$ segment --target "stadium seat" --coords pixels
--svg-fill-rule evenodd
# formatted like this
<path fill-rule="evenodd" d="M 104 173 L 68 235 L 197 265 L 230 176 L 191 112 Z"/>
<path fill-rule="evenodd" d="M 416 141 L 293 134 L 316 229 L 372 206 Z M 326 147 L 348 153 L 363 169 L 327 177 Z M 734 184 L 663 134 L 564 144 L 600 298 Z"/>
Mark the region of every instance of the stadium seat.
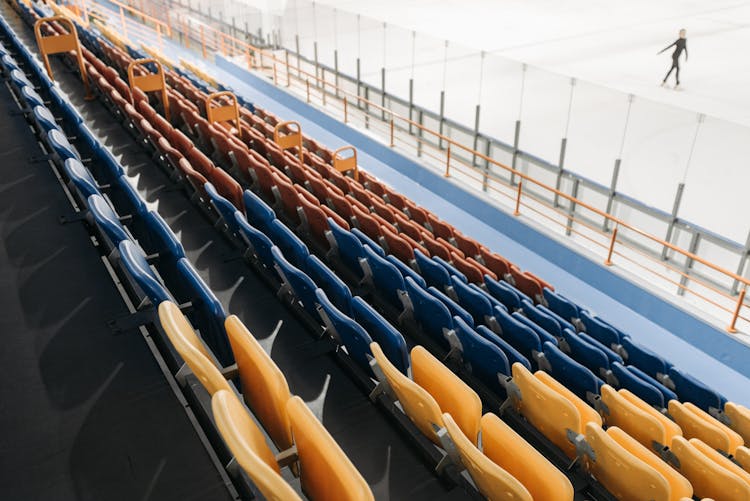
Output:
<path fill-rule="evenodd" d="M 574 489 L 567 477 L 496 415 L 491 413 L 486 413 L 481 420 L 482 439 L 483 451 L 488 458 L 511 474 L 524 485 L 535 501 L 572 501 L 574 497 Z"/>
<path fill-rule="evenodd" d="M 272 222 L 275 218 L 275 213 L 263 200 L 250 190 L 244 190 L 243 197 L 248 222 L 260 230 L 267 230 Z"/>
<path fill-rule="evenodd" d="M 454 327 L 451 313 L 447 306 L 433 295 L 418 285 L 410 277 L 406 277 L 405 282 L 406 290 L 411 302 L 413 318 L 421 327 L 424 333 L 434 341 L 447 350 L 451 349 L 450 341 L 445 337 Z"/>
<path fill-rule="evenodd" d="M 562 295 L 545 287 L 543 290 L 543 295 L 549 309 L 569 322 L 575 324 L 579 321 L 580 313 L 578 306 L 574 303 Z"/>
<path fill-rule="evenodd" d="M 588 369 L 565 354 L 550 342 L 543 343 L 543 350 L 546 358 L 551 368 L 550 373 L 555 379 L 568 388 L 580 398 L 585 401 L 591 401 L 591 398 L 599 394 L 599 389 L 604 383 Z"/>
<path fill-rule="evenodd" d="M 220 221 L 223 223 L 230 235 L 235 236 L 239 236 L 239 229 L 233 213 L 239 209 L 228 200 L 217 192 L 217 190 L 211 182 L 206 182 L 204 187 L 210 202 L 216 212 L 220 217 Z M 218 172 L 220 169 L 216 169 Z"/>
<path fill-rule="evenodd" d="M 687 401 L 692 403 L 704 411 L 709 413 L 713 409 L 719 410 L 723 409 L 726 399 L 721 395 L 703 383 L 692 376 L 673 367 L 669 367 L 669 377 L 674 385 L 674 389 L 681 401 Z"/>
<path fill-rule="evenodd" d="M 652 351 L 634 342 L 628 337 L 622 337 L 621 341 L 623 353 L 623 357 L 629 364 L 637 367 L 658 380 L 663 379 L 659 376 L 667 375 L 671 366 L 664 358 Z"/>
<path fill-rule="evenodd" d="M 499 380 L 510 375 L 510 367 L 507 356 L 500 348 L 479 334 L 458 316 L 454 316 L 455 333 L 461 343 L 461 356 L 463 364 L 468 368 L 469 372 L 486 386 L 499 395 L 505 394 Z"/>
<path fill-rule="evenodd" d="M 663 396 L 665 402 L 675 399 L 676 401 L 678 398 L 677 394 L 652 377 L 633 365 L 629 365 L 625 368 L 644 381 L 650 384 L 656 388 Z"/>
<path fill-rule="evenodd" d="M 363 371 L 369 374 L 371 370 L 369 364 L 371 337 L 358 323 L 338 309 L 328 298 L 323 290 L 318 288 L 315 292 L 319 314 L 332 337 L 345 347 L 346 351 L 353 361 L 361 367 Z"/>
<path fill-rule="evenodd" d="M 609 362 L 607 357 L 604 352 L 586 342 L 579 336 L 570 330 L 565 328 L 560 344 L 560 348 L 571 356 L 575 360 L 591 370 L 594 374 L 606 379 L 609 372 Z"/>
<path fill-rule="evenodd" d="M 433 286 L 443 291 L 449 291 L 452 286 L 452 281 L 449 272 L 441 265 L 418 250 L 414 252 L 416 266 L 420 274 L 429 286 Z"/>
<path fill-rule="evenodd" d="M 71 158 L 67 158 L 63 164 L 63 169 L 68 179 L 73 190 L 78 196 L 80 201 L 84 201 L 93 195 L 101 195 L 98 185 L 88 169 L 77 159 Z"/>
<path fill-rule="evenodd" d="M 623 388 L 627 389 L 650 405 L 657 407 L 658 409 L 662 409 L 666 406 L 664 401 L 663 394 L 653 385 L 637 376 L 620 363 L 615 362 L 610 365 L 612 372 L 613 380 L 618 388 Z"/>
<path fill-rule="evenodd" d="M 539 354 L 543 352 L 542 342 L 533 330 L 522 324 L 506 312 L 499 308 L 495 308 L 495 317 L 501 330 L 500 336 L 523 355 L 527 359 L 534 362 L 536 367 L 541 361 Z"/>
<path fill-rule="evenodd" d="M 282 372 L 238 317 L 230 314 L 225 321 L 225 327 L 237 365 L 243 398 L 277 447 L 283 451 L 293 445 L 288 416 L 286 410 L 286 403 L 291 396 L 287 382 Z"/>
<path fill-rule="evenodd" d="M 515 348 L 503 339 L 496 333 L 492 331 L 484 325 L 480 325 L 476 327 L 476 332 L 482 336 L 482 337 L 501 349 L 506 356 L 510 367 L 515 363 L 519 363 L 524 366 L 527 370 L 531 370 L 531 365 L 528 359 Z"/>
<path fill-rule="evenodd" d="M 671 400 L 668 405 L 669 414 L 682 430 L 684 437 L 688 439 L 696 438 L 714 448 L 727 454 L 734 454 L 736 448 L 745 444 L 741 436 L 690 402 L 681 403 L 675 400 Z"/>
<path fill-rule="evenodd" d="M 750 487 L 750 473 L 749 473 L 736 463 L 707 444 L 698 439 L 693 438 L 688 441 L 696 448 L 715 463 L 725 469 L 741 478 Z"/>
<path fill-rule="evenodd" d="M 109 248 L 114 249 L 118 247 L 120 242 L 132 239 L 120 222 L 119 218 L 110 205 L 101 195 L 94 194 L 88 197 L 87 205 L 96 225 L 109 241 Z"/>
<path fill-rule="evenodd" d="M 586 333 L 599 341 L 608 347 L 614 349 L 621 344 L 619 333 L 609 325 L 582 308 L 580 311 L 580 318 Z"/>
<path fill-rule="evenodd" d="M 409 364 L 408 348 L 404 339 L 400 332 L 389 323 L 373 308 L 359 296 L 355 296 L 352 300 L 351 306 L 354 320 L 365 329 L 373 340 L 380 346 L 390 362 L 399 370 L 406 375 L 408 374 Z"/>
<path fill-rule="evenodd" d="M 559 326 L 561 330 L 568 329 L 574 332 L 578 332 L 578 329 L 570 322 L 542 304 L 538 304 L 534 307 L 538 310 L 536 311 L 543 313 L 548 317 L 554 320 Z M 524 311 L 528 310 L 524 307 Z"/>
<path fill-rule="evenodd" d="M 278 464 L 273 453 L 269 448 L 262 433 L 234 394 L 226 390 L 219 390 L 212 396 L 212 411 L 217 428 L 228 448 L 239 465 L 249 477 L 265 499 L 274 500 L 285 500 L 296 501 L 301 499 L 291 486 L 281 477 Z"/>
<path fill-rule="evenodd" d="M 595 477 L 615 498 L 626 501 L 653 500 L 671 500 L 671 488 L 666 478 L 658 471 L 642 460 L 635 456 L 623 447 L 608 433 L 594 423 L 586 424 L 585 438 L 595 455 L 596 460 L 587 462 L 589 470 Z"/>
<path fill-rule="evenodd" d="M 750 409 L 742 405 L 731 402 L 727 402 L 724 406 L 723 412 L 728 421 L 728 426 L 731 428 L 741 436 L 746 444 L 750 444 Z M 750 468 L 750 463 L 747 467 Z"/>
<path fill-rule="evenodd" d="M 442 416 L 445 427 L 455 446 L 462 462 L 478 489 L 487 499 L 494 500 L 534 501 L 532 496 L 523 484 L 512 475 L 490 459 L 467 438 L 458 426 L 449 413 L 444 413 Z"/>
<path fill-rule="evenodd" d="M 458 231 L 454 231 L 454 240 L 456 243 L 456 247 L 462 251 L 466 256 L 474 259 L 481 258 L 481 247 L 479 243 L 475 240 L 462 234 L 462 233 Z"/>
<path fill-rule="evenodd" d="M 170 301 L 165 301 L 158 305 L 159 320 L 170 341 L 183 360 L 210 395 L 222 390 L 233 392 L 229 384 L 221 373 L 200 339 L 194 331 L 192 326 L 176 304 Z"/>
<path fill-rule="evenodd" d="M 381 232 L 389 253 L 395 256 L 403 262 L 407 264 L 413 263 L 415 259 L 415 249 L 400 235 L 387 226 L 381 224 Z"/>
<path fill-rule="evenodd" d="M 363 246 L 369 246 L 371 251 L 372 251 L 379 255 L 380 257 L 385 258 L 386 254 L 380 244 L 375 241 L 366 234 L 357 228 L 354 227 L 349 230 L 353 235 L 359 239 Z"/>
<path fill-rule="evenodd" d="M 251 252 L 262 266 L 268 269 L 272 269 L 273 265 L 273 257 L 271 253 L 271 248 L 275 245 L 265 234 L 249 224 L 241 212 L 236 211 L 234 216 L 236 221 L 240 236 L 250 248 Z"/>
<path fill-rule="evenodd" d="M 274 245 L 271 250 L 277 272 L 282 279 L 283 285 L 280 293 L 290 294 L 293 302 L 297 303 L 301 303 L 306 312 L 314 319 L 318 318 L 316 303 L 317 300 L 315 292 L 318 287 L 312 279 L 299 269 L 286 260 L 280 249 Z"/>
<path fill-rule="evenodd" d="M 520 311 L 514 311 L 511 315 L 515 320 L 533 330 L 537 335 L 541 342 L 548 341 L 556 345 L 558 344 L 558 338 L 556 338 L 546 330 L 540 326 L 535 323 L 526 316 L 524 316 Z"/>
<path fill-rule="evenodd" d="M 370 270 L 362 267 L 362 263 L 366 261 L 366 257 L 362 243 L 353 234 L 336 223 L 333 219 L 329 218 L 328 221 L 331 232 L 336 243 L 336 254 L 342 263 L 361 281 L 368 281 L 372 278 Z"/>
<path fill-rule="evenodd" d="M 725 468 L 705 454 L 690 441 L 678 436 L 673 439 L 671 450 L 679 461 L 678 471 L 692 484 L 695 495 L 702 498 L 710 498 L 718 500 L 750 501 L 750 485 L 739 476 Z"/>
<path fill-rule="evenodd" d="M 486 274 L 484 277 L 484 283 L 489 293 L 505 305 L 509 311 L 515 311 L 522 308 L 521 298 L 513 288 L 505 282 L 495 280 Z"/>
<path fill-rule="evenodd" d="M 302 489 L 311 500 L 321 501 L 334 499 L 344 501 L 364 501 L 375 500 L 367 483 L 338 445 L 302 400 L 295 396 L 288 401 L 287 408 L 299 460 L 300 477 Z"/>
<path fill-rule="evenodd" d="M 170 294 L 156 276 L 148 263 L 142 250 L 135 244 L 129 240 L 125 240 L 119 243 L 118 250 L 123 266 L 137 287 L 141 290 L 154 306 L 156 306 L 165 301 L 171 300 Z"/>
<path fill-rule="evenodd" d="M 33 109 L 33 118 L 38 127 L 39 133 L 45 134 L 50 130 L 59 128 L 55 118 L 47 107 L 43 106 L 35 106 Z"/>
<path fill-rule="evenodd" d="M 496 321 L 494 317 L 493 305 L 484 292 L 477 288 L 473 288 L 454 277 L 452 277 L 453 288 L 456 294 L 458 301 L 463 308 L 471 314 L 476 325 L 483 324 L 489 324 Z"/>
<path fill-rule="evenodd" d="M 306 245 L 287 227 L 277 219 L 274 219 L 269 226 L 268 237 L 279 247 L 288 261 L 298 268 L 303 268 L 307 257 L 310 253 Z"/>
<path fill-rule="evenodd" d="M 372 272 L 372 279 L 374 287 L 378 294 L 387 300 L 388 303 L 400 311 L 403 309 L 403 305 L 402 298 L 405 293 L 406 289 L 403 276 L 397 267 L 376 252 L 368 245 L 364 245 L 363 248 L 365 257 Z"/>

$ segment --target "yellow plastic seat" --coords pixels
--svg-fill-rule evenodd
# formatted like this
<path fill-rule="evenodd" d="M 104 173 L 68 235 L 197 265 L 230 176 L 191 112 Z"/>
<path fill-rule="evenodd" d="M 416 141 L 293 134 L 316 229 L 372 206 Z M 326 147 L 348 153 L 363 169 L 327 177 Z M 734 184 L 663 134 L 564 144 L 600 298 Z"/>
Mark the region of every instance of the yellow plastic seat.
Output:
<path fill-rule="evenodd" d="M 745 471 L 750 471 L 750 448 L 743 446 L 741 446 L 736 449 L 734 456 L 735 459 Z"/>
<path fill-rule="evenodd" d="M 500 500 L 515 501 L 534 501 L 533 497 L 520 481 L 486 456 L 467 438 L 450 415 L 445 412 L 442 416 L 447 431 L 454 443 L 464 465 L 474 481 L 479 491 L 490 501 Z"/>
<path fill-rule="evenodd" d="M 298 454 L 302 489 L 311 500 L 369 501 L 375 499 L 367 483 L 335 441 L 302 400 L 296 396 L 287 401 L 287 409 Z"/>
<path fill-rule="evenodd" d="M 233 392 L 225 390 L 218 390 L 212 398 L 212 409 L 215 421 L 221 435 L 235 459 L 266 499 L 274 501 L 301 500 L 294 490 L 280 475 L 280 470 L 273 453 L 269 448 L 262 433 Z"/>
<path fill-rule="evenodd" d="M 248 330 L 238 317 L 231 315 L 225 320 L 225 328 L 237 363 L 239 376 L 242 384 L 242 391 L 245 401 L 259 420 L 279 449 L 286 449 L 292 446 L 292 440 L 289 420 L 286 409 L 286 404 L 291 396 L 287 381 L 278 367 Z"/>
<path fill-rule="evenodd" d="M 220 390 L 232 391 L 228 383 L 212 360 L 207 350 L 187 319 L 179 309 L 177 305 L 169 301 L 163 301 L 158 308 L 159 320 L 170 341 L 193 373 L 211 395 Z"/>
<path fill-rule="evenodd" d="M 607 434 L 616 442 L 627 451 L 654 469 L 663 476 L 670 486 L 670 501 L 677 501 L 684 497 L 691 498 L 693 494 L 693 488 L 689 481 L 683 476 L 654 454 L 634 438 L 618 427 L 613 426 L 607 430 Z"/>
<path fill-rule="evenodd" d="M 598 412 L 565 386 L 553 378 L 549 373 L 542 371 L 538 371 L 534 373 L 535 377 L 547 386 L 574 404 L 579 414 L 583 428 L 589 422 L 594 422 L 601 426 L 602 424 L 602 419 Z M 585 430 L 581 429 L 581 433 Z"/>
<path fill-rule="evenodd" d="M 750 473 L 746 472 L 743 468 L 739 466 L 728 458 L 698 439 L 693 438 L 688 441 L 701 452 L 715 463 L 739 477 L 750 487 Z"/>
<path fill-rule="evenodd" d="M 682 436 L 682 430 L 676 423 L 660 412 L 645 402 L 627 389 L 620 389 L 617 393 L 640 410 L 647 414 L 661 423 L 665 434 L 665 442 L 661 442 L 665 445 L 670 446 L 673 436 Z"/>
<path fill-rule="evenodd" d="M 750 501 L 750 486 L 742 478 L 723 467 L 704 454 L 690 441 L 682 437 L 674 437 L 671 449 L 680 462 L 679 470 L 692 484 L 696 496 L 703 497 L 710 497 L 717 500 Z"/>
<path fill-rule="evenodd" d="M 670 501 L 670 485 L 662 474 L 645 462 L 629 452 L 624 448 L 599 426 L 594 423 L 588 423 L 586 427 L 586 440 L 595 454 L 595 460 L 587 459 L 586 463 L 589 470 L 600 483 L 613 495 L 621 501 L 641 501 L 645 500 L 660 501 Z"/>
<path fill-rule="evenodd" d="M 483 454 L 522 483 L 535 501 L 572 501 L 574 497 L 574 489 L 567 477 L 496 415 L 491 413 L 486 413 L 481 420 Z"/>
<path fill-rule="evenodd" d="M 411 352 L 411 361 L 413 381 L 431 395 L 438 404 L 441 410 L 450 414 L 469 440 L 476 445 L 478 438 L 482 408 L 481 398 L 474 391 L 448 368 L 421 346 L 415 346 Z"/>
<path fill-rule="evenodd" d="M 512 367 L 513 380 L 520 390 L 521 398 L 516 403 L 519 412 L 539 431 L 571 458 L 576 456 L 575 446 L 568 440 L 567 429 L 579 434 L 584 429 L 578 407 L 568 399 L 548 386 L 519 363 L 515 363 Z"/>
<path fill-rule="evenodd" d="M 440 406 L 428 392 L 398 370 L 387 358 L 377 343 L 371 343 L 370 347 L 373 355 L 400 403 L 404 412 L 426 437 L 437 445 L 441 445 L 433 426 L 440 428 L 444 427 Z"/>
<path fill-rule="evenodd" d="M 750 409 L 742 405 L 731 402 L 727 402 L 724 407 L 724 413 L 730 420 L 730 427 L 742 437 L 745 443 L 750 443 Z"/>
<path fill-rule="evenodd" d="M 608 412 L 605 416 L 605 421 L 608 426 L 616 426 L 631 436 L 650 451 L 654 452 L 654 441 L 665 446 L 666 438 L 666 433 L 660 421 L 653 416 L 632 403 L 617 392 L 614 388 L 606 384 L 601 387 L 601 400 Z"/>
<path fill-rule="evenodd" d="M 737 447 L 744 444 L 741 436 L 702 410 L 690 403 L 681 403 L 671 399 L 668 405 L 669 413 L 682 429 L 686 438 L 697 438 L 714 448 L 729 454 L 734 454 Z"/>

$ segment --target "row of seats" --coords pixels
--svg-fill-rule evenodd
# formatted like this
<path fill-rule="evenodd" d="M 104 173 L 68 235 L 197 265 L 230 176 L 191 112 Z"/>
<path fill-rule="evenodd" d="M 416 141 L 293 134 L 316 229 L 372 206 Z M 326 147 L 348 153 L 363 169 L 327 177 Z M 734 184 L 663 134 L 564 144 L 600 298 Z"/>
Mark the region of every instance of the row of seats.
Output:
<path fill-rule="evenodd" d="M 205 327 L 212 322 L 205 317 L 219 318 L 228 324 L 227 331 L 249 334 L 235 317 L 227 318 L 217 300 L 184 256 L 181 246 L 159 214 L 145 211 L 145 204 L 131 186 L 118 163 L 86 128 L 76 110 L 63 98 L 57 104 L 77 119 L 68 125 L 87 135 L 81 138 L 92 154 L 91 162 L 103 168 L 102 178 L 117 177 L 117 184 L 100 184 L 84 165 L 84 160 L 57 124 L 50 110 L 46 108 L 21 68 L 3 48 L 3 72 L 10 77 L 20 97 L 29 96 L 29 116 L 52 153 L 52 158 L 61 166 L 70 187 L 84 211 L 85 219 L 97 229 L 97 240 L 108 249 L 105 253 L 119 263 L 137 288 L 154 304 L 160 304 L 160 314 L 166 311 L 162 325 L 174 347 L 212 394 L 219 389 L 226 391 L 215 406 L 223 413 L 225 425 L 236 429 L 240 422 L 240 434 L 254 444 L 265 443 L 261 435 L 244 426 L 250 419 L 245 409 L 239 414 L 235 394 L 225 394 L 233 389 L 220 373 L 221 382 L 215 378 L 216 372 L 205 376 L 206 362 L 219 366 L 221 355 L 231 364 L 232 353 L 222 354 L 221 333 Z M 286 448 L 294 446 L 303 489 L 311 499 L 372 499 L 372 495 L 365 481 L 299 397 L 290 398 L 284 404 L 287 414 L 282 422 L 270 425 L 281 429 L 284 423 L 292 423 L 286 433 L 296 441 L 286 444 Z M 175 302 L 175 295 L 165 282 L 182 283 L 197 293 L 189 298 L 191 314 L 201 326 L 201 339 L 197 336 Z M 137 219 L 144 222 L 149 242 L 161 241 L 163 246 L 147 257 L 130 231 L 136 228 L 123 226 L 122 219 L 133 222 Z M 44 74 L 24 48 L 29 64 L 52 94 L 57 88 Z M 254 369 L 243 363 L 239 377 L 246 382 L 242 389 L 255 390 L 255 394 L 267 394 L 269 388 L 252 387 L 253 378 L 243 377 L 243 372 Z M 126 207 L 136 210 L 123 218 L 118 215 L 113 206 L 120 197 L 123 191 L 128 198 Z M 261 456 L 265 460 L 274 455 L 265 449 Z M 246 449 L 249 443 L 240 441 L 239 449 Z M 253 478 L 260 483 L 268 480 L 263 477 Z M 53 31 L 61 30 L 60 26 L 50 25 Z M 28 11 L 32 20 L 37 17 Z M 158 268 L 158 275 L 150 262 Z"/>
<path fill-rule="evenodd" d="M 621 389 L 621 391 L 622 391 L 622 390 Z"/>

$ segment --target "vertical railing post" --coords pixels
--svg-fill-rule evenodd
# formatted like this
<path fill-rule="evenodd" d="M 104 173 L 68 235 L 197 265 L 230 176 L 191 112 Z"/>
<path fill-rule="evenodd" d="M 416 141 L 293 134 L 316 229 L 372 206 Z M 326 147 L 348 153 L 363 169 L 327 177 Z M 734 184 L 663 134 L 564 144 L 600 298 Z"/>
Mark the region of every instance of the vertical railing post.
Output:
<path fill-rule="evenodd" d="M 733 314 L 732 319 L 730 324 L 726 330 L 730 333 L 736 333 L 737 331 L 736 327 L 736 323 L 744 301 L 746 293 L 746 285 L 740 292 L 735 310 Z"/>
<path fill-rule="evenodd" d="M 290 70 L 289 55 L 289 51 L 285 49 L 285 61 L 287 77 L 286 87 L 290 87 L 291 83 L 290 82 Z"/>
<path fill-rule="evenodd" d="M 202 24 L 200 27 L 200 37 L 202 52 L 203 59 L 206 59 L 207 56 L 206 51 L 205 40 L 204 27 Z"/>
<path fill-rule="evenodd" d="M 310 85 L 309 78 L 307 78 L 306 81 L 306 102 L 309 103 L 310 103 Z"/>
<path fill-rule="evenodd" d="M 608 252 L 607 258 L 604 263 L 607 267 L 612 265 L 611 257 L 612 259 L 613 252 L 615 245 L 618 232 L 619 225 L 616 225 L 613 230 Z"/>
<path fill-rule="evenodd" d="M 449 142 L 447 146 L 446 155 L 446 168 L 444 176 L 446 177 L 450 177 L 450 170 L 451 150 L 451 143 Z"/>
<path fill-rule="evenodd" d="M 390 124 L 390 147 L 393 148 L 394 146 L 394 122 L 393 115 L 391 115 Z"/>
<path fill-rule="evenodd" d="M 274 56 L 273 65 L 273 81 L 274 85 L 278 85 L 277 76 L 277 69 L 276 60 Z"/>
<path fill-rule="evenodd" d="M 343 104 L 344 108 L 344 122 L 345 124 L 348 123 L 348 99 L 345 95 Z"/>
<path fill-rule="evenodd" d="M 520 215 L 520 205 L 522 193 L 523 180 L 519 180 L 518 184 L 516 202 L 515 209 L 513 215 L 516 216 Z"/>
<path fill-rule="evenodd" d="M 122 6 L 121 5 L 119 9 L 120 11 L 120 15 L 123 33 L 124 38 L 127 39 L 127 31 L 124 10 Z"/>

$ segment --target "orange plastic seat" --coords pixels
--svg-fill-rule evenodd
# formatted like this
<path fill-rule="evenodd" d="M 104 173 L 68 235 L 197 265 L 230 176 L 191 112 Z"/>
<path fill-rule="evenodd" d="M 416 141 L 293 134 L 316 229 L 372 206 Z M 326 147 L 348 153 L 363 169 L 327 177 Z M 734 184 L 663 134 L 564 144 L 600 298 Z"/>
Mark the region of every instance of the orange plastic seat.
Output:
<path fill-rule="evenodd" d="M 717 500 L 750 501 L 750 485 L 739 476 L 717 463 L 695 446 L 696 439 L 688 440 L 680 436 L 674 437 L 671 449 L 679 461 L 679 472 L 689 480 L 693 487 L 695 495 L 704 498 L 709 497 Z"/>
<path fill-rule="evenodd" d="M 654 453 L 655 443 L 668 447 L 671 442 L 671 436 L 668 436 L 662 421 L 655 416 L 625 398 L 609 385 L 604 385 L 601 389 L 601 400 L 607 410 L 604 419 L 608 426 L 615 426 L 621 429 L 635 439 L 649 450 Z"/>
<path fill-rule="evenodd" d="M 682 430 L 685 438 L 697 438 L 714 448 L 729 454 L 734 454 L 737 447 L 745 444 L 741 436 L 717 420 L 701 409 L 689 402 L 681 403 L 675 400 L 671 400 L 668 405 L 669 413 Z"/>
<path fill-rule="evenodd" d="M 750 409 L 744 406 L 731 402 L 727 402 L 724 407 L 724 413 L 730 422 L 729 427 L 739 434 L 743 439 L 745 443 L 750 443 Z"/>

